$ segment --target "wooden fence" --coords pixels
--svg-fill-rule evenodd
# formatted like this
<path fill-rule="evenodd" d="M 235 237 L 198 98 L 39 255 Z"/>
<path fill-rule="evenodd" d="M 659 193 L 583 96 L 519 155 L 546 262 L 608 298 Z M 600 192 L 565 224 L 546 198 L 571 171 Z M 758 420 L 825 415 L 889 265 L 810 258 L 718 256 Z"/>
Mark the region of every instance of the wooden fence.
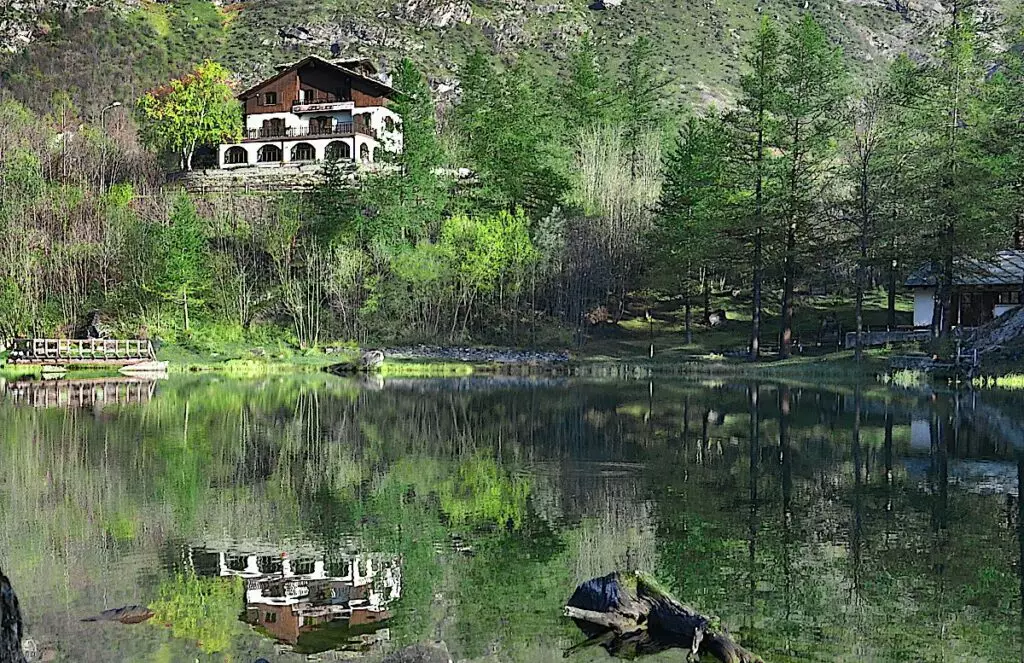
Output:
<path fill-rule="evenodd" d="M 14 339 L 9 356 L 9 362 L 16 364 L 58 365 L 75 364 L 96 364 L 125 365 L 155 360 L 156 356 L 152 343 L 148 340 L 132 339 L 35 339 Z"/>

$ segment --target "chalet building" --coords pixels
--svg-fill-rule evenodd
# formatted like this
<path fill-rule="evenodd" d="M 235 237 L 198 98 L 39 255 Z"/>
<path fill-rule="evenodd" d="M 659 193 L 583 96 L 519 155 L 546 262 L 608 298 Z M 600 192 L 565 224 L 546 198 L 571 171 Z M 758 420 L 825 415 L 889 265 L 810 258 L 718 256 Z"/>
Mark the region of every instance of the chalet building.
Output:
<path fill-rule="evenodd" d="M 402 137 L 398 116 L 388 107 L 397 97 L 398 92 L 379 79 L 377 69 L 367 60 L 327 60 L 312 55 L 292 64 L 280 66 L 277 74 L 242 92 L 237 98 L 243 103 L 244 127 L 241 143 L 219 145 L 218 162 L 221 168 L 260 167 L 278 167 L 289 164 L 310 164 L 334 158 L 340 161 L 370 163 L 376 161 L 384 150 L 395 151 L 401 148 Z"/>
<path fill-rule="evenodd" d="M 1024 251 L 1006 250 L 997 253 L 990 259 L 966 259 L 957 264 L 953 287 L 952 325 L 956 326 L 973 327 L 982 325 L 1021 305 L 1024 288 Z M 919 327 L 928 327 L 932 325 L 935 302 L 937 280 L 935 270 L 930 266 L 925 266 L 913 273 L 906 281 L 906 286 L 914 292 L 914 326 Z"/>

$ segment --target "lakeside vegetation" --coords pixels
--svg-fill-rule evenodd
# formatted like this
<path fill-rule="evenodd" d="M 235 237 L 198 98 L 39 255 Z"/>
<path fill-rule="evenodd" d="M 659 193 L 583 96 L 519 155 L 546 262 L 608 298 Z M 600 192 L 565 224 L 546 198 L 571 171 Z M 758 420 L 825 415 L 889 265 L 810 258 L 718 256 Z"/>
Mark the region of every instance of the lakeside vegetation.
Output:
<path fill-rule="evenodd" d="M 385 170 L 363 174 L 353 187 L 337 163 L 324 164 L 324 182 L 308 193 L 189 195 L 163 184 L 161 163 L 190 167 L 196 145 L 235 133 L 240 116 L 229 91 L 230 73 L 212 62 L 139 99 L 135 114 L 116 110 L 86 119 L 63 93 L 55 93 L 48 113 L 39 116 L 10 95 L 0 99 L 0 269 L 0 337 L 75 335 L 96 311 L 108 334 L 156 339 L 167 352 L 270 364 L 229 348 L 280 348 L 292 363 L 318 364 L 322 346 L 425 342 L 574 348 L 580 356 L 634 357 L 654 351 L 657 361 L 760 357 L 764 345 L 783 360 L 819 347 L 822 327 L 840 332 L 909 322 L 898 285 L 909 270 L 925 262 L 939 276 L 936 335 L 949 333 L 952 269 L 959 258 L 1013 245 L 1024 229 L 1024 151 L 1019 109 L 1024 106 L 1024 58 L 994 45 L 1021 42 L 1020 28 L 984 24 L 969 3 L 949 8 L 930 57 L 919 63 L 902 56 L 874 81 L 854 81 L 843 53 L 809 15 L 784 30 L 767 19 L 746 46 L 740 96 L 731 108 L 695 107 L 683 118 L 667 113 L 664 90 L 672 84 L 649 41 L 639 36 L 616 67 L 588 38 L 580 42 L 559 81 L 540 75 L 546 68 L 526 62 L 511 65 L 477 52 L 461 68 L 461 99 L 439 114 L 424 77 L 408 59 L 394 71 L 406 147 Z M 188 121 L 197 104 L 216 110 L 217 121 L 198 127 Z M 464 166 L 475 174 L 468 183 L 445 175 Z M 719 308 L 728 312 L 724 326 L 710 319 Z"/>

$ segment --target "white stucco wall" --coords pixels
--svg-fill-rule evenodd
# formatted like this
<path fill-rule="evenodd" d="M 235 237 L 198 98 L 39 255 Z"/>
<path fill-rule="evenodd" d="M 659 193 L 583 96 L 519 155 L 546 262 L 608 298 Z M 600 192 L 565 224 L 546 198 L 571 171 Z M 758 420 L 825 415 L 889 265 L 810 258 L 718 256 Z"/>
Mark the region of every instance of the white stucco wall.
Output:
<path fill-rule="evenodd" d="M 997 304 L 994 306 L 993 313 L 994 317 L 999 317 L 1008 312 L 1020 308 L 1018 305 L 1012 304 Z"/>
<path fill-rule="evenodd" d="M 914 326 L 921 327 L 926 327 L 932 324 L 934 309 L 935 290 L 932 288 L 918 288 L 914 290 Z"/>
<path fill-rule="evenodd" d="M 352 111 L 343 111 L 294 114 L 295 113 L 266 113 L 254 114 L 246 116 L 246 130 L 251 131 L 262 129 L 264 121 L 275 119 L 283 119 L 287 129 L 308 130 L 310 119 L 316 117 L 331 117 L 335 124 L 346 124 L 352 122 Z"/>

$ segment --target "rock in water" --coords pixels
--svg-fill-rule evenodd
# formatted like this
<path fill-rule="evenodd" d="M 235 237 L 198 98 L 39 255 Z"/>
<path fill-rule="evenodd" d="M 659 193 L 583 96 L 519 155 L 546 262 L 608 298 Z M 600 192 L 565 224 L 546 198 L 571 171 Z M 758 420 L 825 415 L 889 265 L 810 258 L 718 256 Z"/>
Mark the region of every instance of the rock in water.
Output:
<path fill-rule="evenodd" d="M 93 621 L 116 621 L 126 624 L 134 624 L 143 622 L 149 619 L 154 615 L 153 611 L 144 606 L 134 605 L 105 610 L 98 615 L 84 618 L 80 621 L 88 622 Z"/>
<path fill-rule="evenodd" d="M 385 356 L 383 352 L 378 350 L 366 351 L 361 355 L 359 365 L 360 370 L 366 372 L 379 369 L 384 362 Z"/>
<path fill-rule="evenodd" d="M 449 650 L 444 642 L 436 642 L 434 643 L 423 643 L 404 648 L 385 657 L 383 663 L 453 663 Z"/>
<path fill-rule="evenodd" d="M 22 622 L 18 599 L 8 578 L 0 571 L 0 663 L 25 663 L 21 642 L 24 635 Z"/>

